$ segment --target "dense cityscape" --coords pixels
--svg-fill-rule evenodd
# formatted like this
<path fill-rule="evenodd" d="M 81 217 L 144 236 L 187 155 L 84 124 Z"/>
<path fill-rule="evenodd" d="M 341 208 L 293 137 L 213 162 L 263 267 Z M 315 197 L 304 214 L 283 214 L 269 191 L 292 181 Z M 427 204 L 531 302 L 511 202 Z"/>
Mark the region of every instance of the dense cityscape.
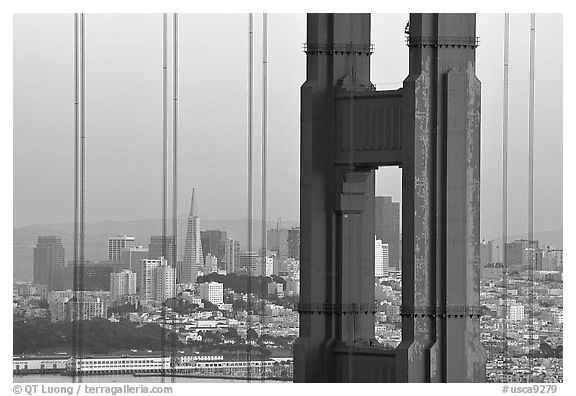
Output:
<path fill-rule="evenodd" d="M 193 193 L 183 257 L 176 255 L 173 236 L 151 236 L 147 248 L 129 235 L 110 236 L 107 245 L 108 260 L 83 263 L 83 288 L 74 293 L 74 262 L 65 260 L 65 251 L 59 236 L 39 236 L 34 251 L 33 282 L 15 282 L 13 291 L 14 345 L 13 373 L 17 375 L 50 372 L 59 373 L 152 375 L 162 373 L 177 376 L 203 376 L 221 378 L 260 376 L 267 379 L 292 380 L 292 345 L 299 332 L 298 300 L 300 287 L 299 265 L 300 227 L 284 228 L 280 222 L 267 232 L 267 250 L 250 252 L 241 249 L 239 241 L 229 237 L 227 230 L 201 230 L 200 216 L 195 210 Z M 487 381 L 492 382 L 562 382 L 562 314 L 562 250 L 554 247 L 539 247 L 537 241 L 516 240 L 506 245 L 508 269 L 505 277 L 495 241 L 482 241 L 481 246 L 481 301 L 483 308 L 481 335 L 487 358 Z M 375 245 L 375 338 L 384 347 L 394 348 L 402 341 L 400 308 L 402 297 L 401 264 L 400 204 L 385 196 L 376 198 Z M 83 320 L 86 336 L 82 340 L 84 357 L 72 358 L 71 322 Z M 532 259 L 535 270 L 529 272 Z"/>

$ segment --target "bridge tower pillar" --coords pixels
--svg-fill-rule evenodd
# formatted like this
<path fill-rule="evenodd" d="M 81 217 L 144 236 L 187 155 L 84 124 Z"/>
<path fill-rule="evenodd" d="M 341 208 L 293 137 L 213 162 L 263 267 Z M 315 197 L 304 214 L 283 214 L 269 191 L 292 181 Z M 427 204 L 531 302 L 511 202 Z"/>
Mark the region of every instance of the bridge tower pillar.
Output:
<path fill-rule="evenodd" d="M 484 360 L 479 338 L 479 235 L 480 85 L 475 76 L 475 16 L 471 14 L 411 14 L 408 42 L 410 49 L 410 70 L 402 88 L 394 91 L 376 91 L 370 80 L 370 14 L 309 14 L 307 26 L 307 79 L 301 89 L 301 249 L 300 335 L 294 344 L 294 378 L 296 382 L 463 382 L 484 380 Z M 402 265 L 403 299 L 401 310 L 403 341 L 395 351 L 379 346 L 374 337 L 374 214 L 375 168 L 395 164 L 403 168 Z"/>
<path fill-rule="evenodd" d="M 410 51 L 409 75 L 404 82 L 404 137 L 403 194 L 411 194 L 411 200 L 403 200 L 402 246 L 403 250 L 402 293 L 403 340 L 397 351 L 398 381 L 421 382 L 481 382 L 485 380 L 485 361 L 483 349 L 480 343 L 480 283 L 479 260 L 480 225 L 480 83 L 475 75 L 475 49 L 477 45 L 474 14 L 411 14 L 407 41 Z"/>

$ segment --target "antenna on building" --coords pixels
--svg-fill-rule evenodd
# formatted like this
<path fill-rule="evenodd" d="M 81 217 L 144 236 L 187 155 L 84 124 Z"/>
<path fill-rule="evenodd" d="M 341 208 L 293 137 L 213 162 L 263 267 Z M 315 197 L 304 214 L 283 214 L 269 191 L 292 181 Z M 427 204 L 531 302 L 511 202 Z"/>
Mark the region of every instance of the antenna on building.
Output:
<path fill-rule="evenodd" d="M 195 188 L 193 188 L 191 199 L 191 204 L 190 208 L 189 217 L 192 217 L 197 216 L 197 208 L 195 205 Z"/>

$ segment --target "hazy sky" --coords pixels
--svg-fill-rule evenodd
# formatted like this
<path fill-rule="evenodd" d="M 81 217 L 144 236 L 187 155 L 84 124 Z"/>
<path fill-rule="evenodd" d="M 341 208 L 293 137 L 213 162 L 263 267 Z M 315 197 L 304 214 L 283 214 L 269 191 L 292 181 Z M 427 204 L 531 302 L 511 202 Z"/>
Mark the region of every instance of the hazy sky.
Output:
<path fill-rule="evenodd" d="M 157 14 L 87 14 L 86 19 L 87 190 L 86 209 L 87 221 L 157 218 L 161 215 L 161 16 Z M 243 218 L 247 212 L 246 171 L 247 146 L 246 129 L 248 47 L 247 42 L 248 15 L 206 15 L 180 14 L 179 213 L 186 213 L 192 188 L 196 188 L 200 215 L 205 218 Z M 72 14 L 22 14 L 14 16 L 14 225 L 72 221 L 73 151 L 73 18 Z M 299 153 L 300 87 L 305 79 L 305 14 L 269 14 L 268 218 L 299 219 Z M 538 14 L 537 23 L 535 158 L 535 230 L 562 229 L 562 15 Z M 476 21 L 480 44 L 477 50 L 477 75 L 482 83 L 482 235 L 489 238 L 501 235 L 501 151 L 503 42 L 503 15 L 479 15 Z M 511 233 L 524 233 L 527 226 L 528 108 L 528 73 L 529 15 L 511 15 L 509 187 L 509 220 Z M 372 14 L 372 37 L 376 49 L 372 57 L 372 82 L 380 89 L 397 89 L 408 73 L 408 53 L 403 34 L 408 14 Z M 255 15 L 255 160 L 260 163 L 261 15 Z M 376 192 L 400 198 L 400 173 L 397 169 L 379 173 Z M 259 217 L 259 187 L 255 188 L 255 215 Z M 255 187 L 260 185 L 260 165 L 254 167 Z"/>

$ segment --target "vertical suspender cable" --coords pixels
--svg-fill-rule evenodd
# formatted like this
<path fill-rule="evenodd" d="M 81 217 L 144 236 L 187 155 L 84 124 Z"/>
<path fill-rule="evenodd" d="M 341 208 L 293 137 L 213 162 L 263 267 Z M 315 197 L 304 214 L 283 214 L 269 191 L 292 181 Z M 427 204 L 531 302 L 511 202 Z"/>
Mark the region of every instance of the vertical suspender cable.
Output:
<path fill-rule="evenodd" d="M 503 163 L 503 171 L 502 178 L 503 182 L 502 227 L 503 276 L 503 302 L 504 306 L 503 315 L 503 353 L 502 355 L 503 363 L 502 382 L 507 369 L 508 351 L 507 339 L 508 311 L 508 283 L 507 276 L 508 272 L 506 246 L 508 237 L 508 183 L 507 179 L 508 175 L 508 132 L 509 110 L 509 43 L 510 39 L 509 34 L 509 14 L 505 13 L 504 41 L 504 80 L 503 103 L 502 147 Z"/>
<path fill-rule="evenodd" d="M 252 232 L 253 209 L 252 194 L 252 168 L 253 154 L 252 150 L 253 142 L 253 58 L 253 14 L 249 13 L 249 59 L 248 92 L 248 173 L 247 177 L 248 181 L 248 242 L 248 263 L 249 261 L 248 271 L 252 271 L 252 261 L 254 258 L 252 255 L 252 241 L 253 237 Z M 248 299 L 247 297 L 248 312 L 252 309 L 251 290 L 251 273 L 248 273 L 247 281 L 247 285 Z M 250 380 L 251 373 L 250 360 L 251 346 L 249 342 L 247 350 L 247 372 L 248 380 Z M 251 320 L 249 316 L 247 321 L 248 327 L 247 332 L 251 327 Z"/>
<path fill-rule="evenodd" d="M 530 33 L 530 67 L 529 90 L 529 172 L 528 188 L 529 190 L 528 197 L 528 228 L 529 268 L 530 297 L 529 302 L 529 315 L 530 319 L 529 328 L 529 381 L 532 382 L 533 374 L 533 358 L 531 353 L 533 344 L 534 324 L 534 262 L 536 258 L 536 248 L 533 242 L 534 235 L 534 122 L 535 70 L 535 13 L 531 14 Z"/>
<path fill-rule="evenodd" d="M 85 123 L 85 42 L 85 13 L 80 14 L 80 111 L 80 197 L 80 219 L 79 242 L 79 256 L 81 276 L 80 277 L 80 285 L 82 292 L 84 289 L 84 263 L 85 259 L 84 255 L 85 235 L 85 199 L 86 177 L 85 148 L 86 144 Z"/>
<path fill-rule="evenodd" d="M 162 135 L 163 145 L 162 162 L 163 181 L 162 190 L 162 216 L 161 247 L 162 255 L 166 261 L 172 261 L 172 257 L 168 257 L 166 236 L 167 230 L 167 167 L 167 144 L 168 136 L 167 104 L 168 100 L 167 83 L 167 44 L 168 39 L 167 22 L 167 14 L 163 12 L 162 19 Z M 161 359 L 164 360 L 165 356 L 165 339 L 166 335 L 164 326 L 161 326 L 160 335 Z M 163 363 L 162 362 L 161 377 L 161 382 L 165 383 L 165 372 Z M 165 322 L 165 307 L 164 306 L 161 313 Z"/>
<path fill-rule="evenodd" d="M 173 201 L 172 205 L 173 213 L 173 242 L 174 246 L 172 254 L 171 272 L 173 270 L 176 278 L 177 266 L 177 244 L 178 233 L 177 229 L 178 225 L 177 207 L 178 197 L 177 161 L 178 143 L 178 56 L 178 14 L 174 12 L 173 17 L 173 110 L 173 115 L 172 119 L 173 125 L 173 153 L 172 157 L 173 163 L 173 168 L 172 172 L 173 180 Z M 173 282 L 170 294 L 175 296 L 175 282 Z M 171 346 L 175 348 L 175 342 L 172 342 Z M 170 364 L 172 367 L 173 359 L 170 359 Z M 170 381 L 174 381 L 173 376 Z"/>
<path fill-rule="evenodd" d="M 177 215 L 177 167 L 178 123 L 178 15 L 176 12 L 173 17 L 173 159 L 173 198 L 173 224 L 174 250 L 172 256 L 172 265 L 175 269 L 177 265 L 177 224 L 178 220 Z"/>
<path fill-rule="evenodd" d="M 75 124 L 74 183 L 74 254 L 73 275 L 74 301 L 72 307 L 72 339 L 73 359 L 76 359 L 76 365 L 83 355 L 82 345 L 83 341 L 83 327 L 81 319 L 83 318 L 84 280 L 84 230 L 85 208 L 85 46 L 84 23 L 84 13 L 74 15 L 74 72 Z M 73 381 L 82 381 L 75 376 Z"/>
<path fill-rule="evenodd" d="M 262 152 L 261 151 L 262 159 L 262 190 L 261 190 L 262 232 L 261 238 L 262 244 L 262 257 L 264 261 L 266 257 L 266 219 L 267 193 L 266 188 L 267 166 L 267 14 L 263 13 L 263 55 L 262 66 L 263 70 L 262 93 Z M 265 276 L 266 274 L 266 267 L 264 262 L 262 263 L 260 275 Z"/>
<path fill-rule="evenodd" d="M 74 177 L 74 224 L 73 247 L 73 276 L 74 290 L 77 298 L 78 294 L 80 281 L 79 261 L 78 240 L 79 216 L 79 190 L 78 186 L 79 172 L 79 36 L 79 13 L 74 13 L 74 40 L 73 47 L 74 69 Z M 74 360 L 77 356 L 78 347 L 79 343 L 77 322 L 74 321 L 72 335 L 72 357 Z M 73 378 L 75 383 L 77 378 L 75 374 Z"/>
<path fill-rule="evenodd" d="M 262 112 L 262 196 L 261 198 L 262 202 L 262 227 L 261 231 L 262 243 L 262 252 L 261 275 L 266 277 L 267 269 L 266 255 L 267 247 L 266 231 L 267 213 L 267 188 L 266 184 L 267 176 L 267 94 L 267 85 L 268 81 L 267 70 L 268 67 L 267 62 L 267 21 L 267 14 L 263 13 L 263 24 L 262 28 L 263 34 L 263 58 L 262 62 L 263 70 Z M 264 308 L 262 305 L 261 310 L 261 322 L 263 324 Z M 266 376 L 264 370 L 262 370 L 262 377 Z M 262 354 L 260 359 L 263 360 Z"/>
<path fill-rule="evenodd" d="M 162 187 L 162 255 L 166 260 L 168 257 L 166 247 L 167 215 L 167 143 L 168 137 L 167 104 L 168 100 L 167 85 L 167 14 L 163 13 L 162 30 L 162 95 L 162 144 L 163 148 L 162 161 L 162 170 L 163 174 Z"/>
<path fill-rule="evenodd" d="M 85 127 L 85 56 L 85 15 L 83 12 L 80 16 L 80 197 L 79 214 L 80 218 L 79 237 L 79 267 L 80 275 L 79 279 L 80 297 L 78 301 L 77 312 L 77 317 L 79 333 L 79 357 L 83 358 L 83 325 L 82 321 L 84 309 L 84 266 L 85 256 L 84 252 L 85 244 L 85 200 L 86 174 L 85 151 L 86 140 Z"/>
<path fill-rule="evenodd" d="M 173 33 L 173 49 L 174 53 L 173 58 L 173 70 L 174 92 L 173 115 L 173 132 L 174 136 L 173 157 L 173 169 L 174 186 L 173 205 L 174 221 L 173 225 L 174 229 L 174 253 L 173 268 L 174 274 L 176 273 L 177 263 L 177 228 L 178 224 L 177 209 L 178 196 L 177 193 L 177 152 L 178 148 L 177 144 L 178 140 L 178 129 L 179 105 L 178 101 L 179 97 L 179 67 L 178 28 L 179 30 L 178 22 L 179 14 L 174 12 Z M 172 367 L 174 360 L 172 355 L 176 346 L 174 337 L 172 337 L 170 367 Z M 171 295 L 176 297 L 176 281 L 173 282 Z M 174 377 L 171 375 L 171 381 L 174 382 Z"/>

